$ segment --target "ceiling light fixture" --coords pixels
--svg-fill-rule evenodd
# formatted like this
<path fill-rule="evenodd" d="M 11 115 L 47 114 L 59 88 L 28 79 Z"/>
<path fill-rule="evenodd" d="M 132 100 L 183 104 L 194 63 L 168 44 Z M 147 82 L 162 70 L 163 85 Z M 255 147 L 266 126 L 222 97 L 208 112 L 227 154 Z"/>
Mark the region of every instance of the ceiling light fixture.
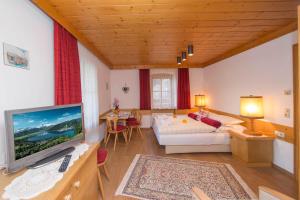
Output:
<path fill-rule="evenodd" d="M 182 52 L 182 61 L 186 61 L 187 59 L 187 57 L 186 52 Z"/>
<path fill-rule="evenodd" d="M 179 55 L 177 58 L 177 64 L 180 65 L 182 64 L 181 57 Z"/>
<path fill-rule="evenodd" d="M 188 46 L 188 56 L 193 56 L 194 52 L 193 49 L 193 45 L 191 44 L 189 45 Z"/>

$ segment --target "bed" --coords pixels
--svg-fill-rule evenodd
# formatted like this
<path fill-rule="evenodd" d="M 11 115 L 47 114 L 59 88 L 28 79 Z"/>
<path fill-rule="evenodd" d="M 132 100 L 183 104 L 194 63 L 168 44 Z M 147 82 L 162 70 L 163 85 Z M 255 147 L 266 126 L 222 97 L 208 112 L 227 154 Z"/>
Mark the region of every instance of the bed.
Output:
<path fill-rule="evenodd" d="M 187 115 L 177 115 L 175 119 L 172 115 L 161 114 L 153 116 L 153 120 L 152 127 L 153 129 L 159 144 L 165 146 L 165 150 L 166 154 L 177 153 L 205 152 L 231 152 L 230 143 L 230 135 L 228 131 L 230 129 L 241 129 L 242 126 L 234 124 L 229 125 L 222 123 L 222 127 L 216 128 L 208 125 L 200 121 L 197 121 L 188 117 Z M 235 121 L 235 123 L 241 123 L 242 121 L 239 122 Z M 229 120 L 237 120 L 232 118 Z"/>

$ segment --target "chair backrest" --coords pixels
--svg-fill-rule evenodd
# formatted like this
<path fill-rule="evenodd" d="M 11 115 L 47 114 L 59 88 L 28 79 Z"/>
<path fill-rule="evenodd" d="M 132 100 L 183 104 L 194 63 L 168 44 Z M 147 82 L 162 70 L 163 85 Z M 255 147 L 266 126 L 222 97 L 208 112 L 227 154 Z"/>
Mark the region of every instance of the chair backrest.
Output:
<path fill-rule="evenodd" d="M 117 128 L 118 116 L 107 116 L 106 119 L 106 123 L 108 132 L 112 132 L 116 130 L 117 130 Z"/>
<path fill-rule="evenodd" d="M 136 114 L 135 118 L 136 118 L 138 122 L 141 122 L 141 116 L 142 118 L 140 111 L 137 111 Z"/>
<path fill-rule="evenodd" d="M 139 122 L 141 122 L 141 114 L 139 110 L 135 109 L 131 111 L 131 115 L 134 116 L 135 119 Z"/>

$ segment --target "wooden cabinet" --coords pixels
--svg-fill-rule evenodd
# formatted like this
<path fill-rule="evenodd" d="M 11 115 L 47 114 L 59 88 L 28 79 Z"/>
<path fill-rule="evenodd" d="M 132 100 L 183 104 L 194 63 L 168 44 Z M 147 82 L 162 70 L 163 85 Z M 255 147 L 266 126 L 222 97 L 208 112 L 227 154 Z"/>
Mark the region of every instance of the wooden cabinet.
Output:
<path fill-rule="evenodd" d="M 231 138 L 231 148 L 233 156 L 235 156 L 246 162 L 249 166 L 253 167 L 266 166 L 272 166 L 273 156 L 273 143 L 274 137 L 265 135 L 259 136 L 254 136 L 242 133 L 231 131 L 230 130 Z"/>
<path fill-rule="evenodd" d="M 50 190 L 41 194 L 33 199 L 36 200 L 88 200 L 95 200 L 99 199 L 100 194 L 99 189 L 97 177 L 97 150 L 99 146 L 98 144 L 90 145 L 90 148 L 81 158 L 76 161 L 64 175 L 63 179 L 60 181 Z M 6 185 L 10 183 L 13 179 L 24 172 L 26 171 L 24 170 L 16 174 L 6 176 L 2 175 L 0 177 L 0 182 L 1 196 Z"/>

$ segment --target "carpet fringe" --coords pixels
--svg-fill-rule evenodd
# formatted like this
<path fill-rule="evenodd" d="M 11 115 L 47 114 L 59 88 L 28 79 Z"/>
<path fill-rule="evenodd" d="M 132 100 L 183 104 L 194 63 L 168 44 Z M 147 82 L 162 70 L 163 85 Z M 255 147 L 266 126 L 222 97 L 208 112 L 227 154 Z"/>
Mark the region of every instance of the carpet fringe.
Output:
<path fill-rule="evenodd" d="M 258 200 L 257 196 L 255 194 L 251 189 L 239 175 L 230 164 L 225 164 L 225 165 L 232 174 L 238 181 L 243 188 L 249 195 L 252 198 L 250 199 L 257 200 Z"/>
<path fill-rule="evenodd" d="M 128 181 L 131 175 L 136 164 L 140 157 L 140 154 L 136 154 L 136 156 L 134 158 L 127 171 L 115 193 L 115 196 L 121 195 L 124 196 L 125 194 L 123 192 L 124 189 L 126 184 Z M 132 197 L 131 195 L 130 197 Z"/>

